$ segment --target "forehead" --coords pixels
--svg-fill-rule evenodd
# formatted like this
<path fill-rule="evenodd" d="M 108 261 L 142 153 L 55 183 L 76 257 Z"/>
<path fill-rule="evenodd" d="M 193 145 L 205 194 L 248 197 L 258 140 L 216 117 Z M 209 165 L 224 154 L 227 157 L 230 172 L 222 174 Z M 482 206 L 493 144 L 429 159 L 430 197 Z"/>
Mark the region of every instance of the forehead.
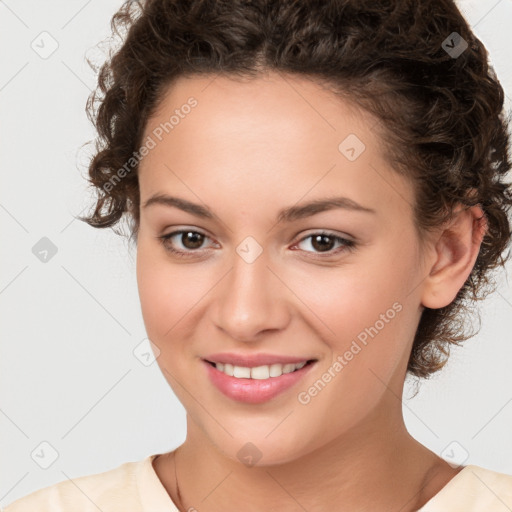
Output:
<path fill-rule="evenodd" d="M 230 145 L 240 139 L 247 143 L 251 140 L 258 144 L 274 141 L 277 135 L 279 144 L 288 147 L 295 146 L 305 139 L 313 141 L 316 147 L 321 140 L 330 146 L 348 129 L 358 132 L 363 139 L 373 135 L 370 130 L 375 121 L 370 115 L 336 96 L 320 84 L 304 77 L 272 72 L 253 79 L 243 79 L 214 75 L 180 78 L 171 86 L 160 102 L 157 111 L 146 127 L 147 134 L 168 120 L 176 110 L 180 119 L 174 119 L 172 128 L 167 130 L 184 137 L 193 134 L 203 140 L 215 139 L 216 144 Z M 195 107 L 189 108 L 191 100 L 195 103 Z"/>
<path fill-rule="evenodd" d="M 260 203 L 264 199 L 270 207 L 276 194 L 292 204 L 307 194 L 312 198 L 338 190 L 359 203 L 376 205 L 399 199 L 403 203 L 411 193 L 406 183 L 390 169 L 383 155 L 383 143 L 372 129 L 377 121 L 372 116 L 334 94 L 320 84 L 303 77 L 271 73 L 257 78 L 240 80 L 216 75 L 181 78 L 170 87 L 146 127 L 144 137 L 151 137 L 156 144 L 140 163 L 139 173 L 142 199 L 154 193 L 178 188 L 190 198 L 190 191 L 184 188 L 185 181 L 192 186 L 199 197 L 211 197 L 212 186 L 217 192 L 216 197 L 246 194 L 248 202 Z M 404 204 L 399 206 L 403 212 L 411 205 Z"/>

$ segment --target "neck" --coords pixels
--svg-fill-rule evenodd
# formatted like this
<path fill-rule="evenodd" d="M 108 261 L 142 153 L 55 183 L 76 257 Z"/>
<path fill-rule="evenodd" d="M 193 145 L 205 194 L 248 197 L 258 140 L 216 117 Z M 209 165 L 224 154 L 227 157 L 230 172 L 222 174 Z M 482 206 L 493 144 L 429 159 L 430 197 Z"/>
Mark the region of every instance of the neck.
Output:
<path fill-rule="evenodd" d="M 271 502 L 274 508 L 285 512 L 303 509 L 314 512 L 338 509 L 341 502 L 346 511 L 395 509 L 403 512 L 417 510 L 446 484 L 458 472 L 410 436 L 405 427 L 401 413 L 397 416 L 390 415 L 388 409 L 383 417 L 376 409 L 363 424 L 359 424 L 342 436 L 296 459 L 282 464 L 246 466 L 239 461 L 228 457 L 208 441 L 203 431 L 188 418 L 187 440 L 179 447 L 178 461 L 176 466 L 181 502 L 176 499 L 176 489 L 170 489 L 164 482 L 174 481 L 174 460 L 169 459 L 165 469 L 166 477 L 162 479 L 173 499 L 185 511 L 192 508 L 206 512 L 230 512 L 242 508 L 248 512 L 265 510 Z"/>

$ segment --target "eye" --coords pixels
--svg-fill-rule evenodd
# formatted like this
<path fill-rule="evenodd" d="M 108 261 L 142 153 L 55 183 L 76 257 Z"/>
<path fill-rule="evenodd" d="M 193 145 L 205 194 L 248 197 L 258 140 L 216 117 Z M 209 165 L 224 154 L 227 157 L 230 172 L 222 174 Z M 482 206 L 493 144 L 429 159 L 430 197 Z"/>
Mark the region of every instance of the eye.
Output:
<path fill-rule="evenodd" d="M 166 250 L 167 251 L 179 257 L 186 257 L 195 256 L 195 252 L 200 252 L 201 247 L 205 239 L 210 238 L 205 234 L 198 231 L 187 229 L 176 231 L 158 237 Z M 179 241 L 182 247 L 175 248 L 175 244 Z"/>
<path fill-rule="evenodd" d="M 306 252 L 320 251 L 317 253 L 320 257 L 331 256 L 347 250 L 353 250 L 357 243 L 329 232 L 320 231 L 320 232 L 311 234 L 301 239 L 297 245 L 307 240 L 311 241 L 307 244 L 315 250 L 311 251 L 306 250 Z M 333 246 L 337 243 L 339 243 L 338 250 L 333 251 Z"/>
<path fill-rule="evenodd" d="M 201 253 L 204 241 L 210 238 L 205 234 L 195 230 L 187 229 L 183 229 L 159 236 L 158 237 L 166 251 L 180 258 L 193 257 Z M 303 238 L 296 244 L 292 248 L 297 246 L 307 240 L 311 240 L 309 244 L 315 251 L 305 250 L 305 252 L 312 252 L 321 257 L 329 257 L 344 251 L 353 250 L 357 243 L 329 232 L 320 231 L 309 235 Z M 339 244 L 337 250 L 333 250 L 333 246 L 337 243 Z M 176 248 L 178 241 L 181 247 Z"/>

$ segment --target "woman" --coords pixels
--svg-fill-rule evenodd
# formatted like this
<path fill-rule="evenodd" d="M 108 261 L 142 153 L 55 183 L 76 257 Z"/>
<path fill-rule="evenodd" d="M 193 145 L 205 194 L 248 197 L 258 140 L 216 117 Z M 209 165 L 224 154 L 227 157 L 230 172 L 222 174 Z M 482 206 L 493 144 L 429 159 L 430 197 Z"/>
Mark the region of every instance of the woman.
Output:
<path fill-rule="evenodd" d="M 473 465 L 464 466 L 441 458 L 413 438 L 404 426 L 401 398 L 406 374 L 426 378 L 444 367 L 449 347 L 472 336 L 460 330 L 468 302 L 486 294 L 492 269 L 506 262 L 502 255 L 510 241 L 511 185 L 504 181 L 510 166 L 502 89 L 488 63 L 486 51 L 452 1 L 231 1 L 148 0 L 140 5 L 128 1 L 113 18 L 114 26 L 129 29 L 124 43 L 100 71 L 98 89 L 89 102 L 101 143 L 88 171 L 99 198 L 92 214 L 82 219 L 97 228 L 111 227 L 126 216 L 137 248 L 137 278 L 145 326 L 163 375 L 187 411 L 187 438 L 177 449 L 39 490 L 11 504 L 5 511 L 230 511 L 302 510 L 499 511 L 512 509 L 512 476 Z"/>

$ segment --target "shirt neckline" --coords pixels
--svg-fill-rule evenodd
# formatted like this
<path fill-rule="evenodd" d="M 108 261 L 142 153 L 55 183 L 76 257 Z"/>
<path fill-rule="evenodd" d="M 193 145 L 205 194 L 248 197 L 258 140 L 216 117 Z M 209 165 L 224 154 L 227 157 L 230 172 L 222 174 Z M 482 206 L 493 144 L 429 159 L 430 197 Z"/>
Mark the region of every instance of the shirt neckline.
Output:
<path fill-rule="evenodd" d="M 153 512 L 179 512 L 178 508 L 160 480 L 152 464 L 153 460 L 158 456 L 163 455 L 162 453 L 158 453 L 147 456 L 142 462 L 137 473 L 137 482 L 139 495 L 143 510 L 150 510 Z M 433 496 L 416 512 L 420 512 L 428 506 L 434 505 L 438 500 L 443 499 L 457 486 L 459 481 L 467 475 L 473 469 L 477 467 L 473 465 L 465 466 L 452 478 Z"/>
<path fill-rule="evenodd" d="M 442 500 L 449 496 L 452 492 L 458 485 L 461 480 L 466 478 L 466 475 L 473 469 L 477 467 L 474 464 L 465 466 L 453 477 L 433 496 L 416 512 L 421 512 L 431 506 L 436 504 L 440 500 Z"/>
<path fill-rule="evenodd" d="M 163 453 L 158 453 L 146 457 L 142 462 L 137 473 L 136 477 L 140 501 L 142 506 L 142 510 L 147 510 L 153 512 L 180 512 L 177 506 L 173 501 L 171 497 L 160 480 L 152 464 L 153 460 Z"/>

